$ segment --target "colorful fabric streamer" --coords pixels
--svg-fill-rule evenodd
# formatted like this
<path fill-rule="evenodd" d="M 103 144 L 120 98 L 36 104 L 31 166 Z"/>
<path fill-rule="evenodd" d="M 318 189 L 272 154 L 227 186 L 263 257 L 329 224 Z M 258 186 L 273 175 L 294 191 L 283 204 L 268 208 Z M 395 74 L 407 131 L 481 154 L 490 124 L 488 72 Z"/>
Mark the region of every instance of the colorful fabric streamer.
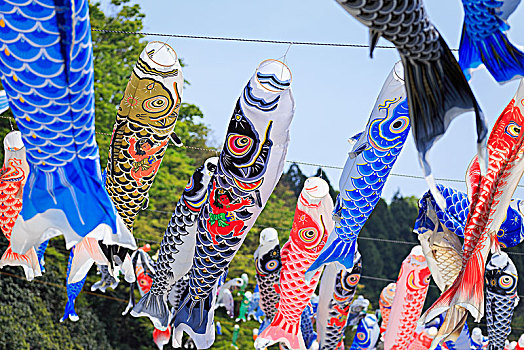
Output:
<path fill-rule="evenodd" d="M 452 188 L 437 184 L 437 188 L 444 198 L 446 202 L 446 207 L 443 211 L 437 204 L 429 191 L 425 193 L 419 203 L 419 215 L 415 224 L 415 230 L 420 231 L 419 227 L 426 227 L 426 229 L 434 229 L 434 220 L 428 221 L 428 211 L 435 211 L 438 219 L 442 225 L 458 236 L 463 238 L 468 215 L 470 202 L 467 194 Z M 520 209 L 524 204 L 521 200 L 514 199 L 510 202 L 505 219 L 497 233 L 497 238 L 501 247 L 504 248 L 514 247 L 524 241 L 524 220 Z"/>
<path fill-rule="evenodd" d="M 318 283 L 321 271 L 317 271 L 308 284 L 305 279 L 304 272 L 319 255 L 327 240 L 328 235 L 334 227 L 334 223 L 331 218 L 331 213 L 333 209 L 333 202 L 329 195 L 329 186 L 325 180 L 317 177 L 311 177 L 306 180 L 298 200 L 289 240 L 283 247 L 281 251 L 282 259 L 282 268 L 280 276 L 280 299 L 276 314 L 270 325 L 258 336 L 254 346 L 261 349 L 277 342 L 283 343 L 292 350 L 299 349 L 304 349 L 305 345 L 300 328 L 300 320 L 302 312 L 308 303 Z"/>
<path fill-rule="evenodd" d="M 380 295 L 379 303 L 380 311 L 382 318 L 380 329 L 381 336 L 382 338 L 387 330 L 387 327 L 389 322 L 389 318 L 396 290 L 396 283 L 390 283 L 383 289 Z"/>
<path fill-rule="evenodd" d="M 385 349 L 391 349 L 394 345 L 396 350 L 405 350 L 414 338 L 418 317 L 420 316 L 428 290 L 430 278 L 430 271 L 427 265 L 421 246 L 415 246 L 404 260 L 402 264 L 396 286 L 396 290 L 390 314 L 389 320 L 384 342 Z"/>
<path fill-rule="evenodd" d="M 250 320 L 252 318 L 260 323 L 262 323 L 262 318 L 261 318 L 264 314 L 260 307 L 260 293 L 258 285 L 258 283 L 255 287 L 248 309 L 247 314 L 247 320 Z"/>
<path fill-rule="evenodd" d="M 105 293 L 106 289 L 109 288 L 115 290 L 119 283 L 119 279 L 114 277 L 110 275 L 109 270 L 107 265 L 97 265 L 98 274 L 100 274 L 101 278 L 98 282 L 94 283 L 91 287 L 91 291 L 94 291 L 99 290 L 104 293 Z"/>
<path fill-rule="evenodd" d="M 486 266 L 485 283 L 486 281 L 486 316 L 489 344 L 489 350 L 502 349 L 511 331 L 511 322 L 514 310 L 519 301 L 517 290 L 518 274 L 515 266 L 512 261 L 506 253 L 502 252 L 493 254 Z"/>
<path fill-rule="evenodd" d="M 22 208 L 22 197 L 24 185 L 29 173 L 29 165 L 27 164 L 25 147 L 22 141 L 22 137 L 20 131 L 12 131 L 5 136 L 4 141 L 4 163 L 2 169 L 0 169 L 0 228 L 9 242 L 10 243 L 0 259 L 0 269 L 4 266 L 22 266 L 27 280 L 31 281 L 42 274 L 39 258 L 33 246 L 24 254 L 20 254 L 13 252 L 11 245 L 11 234 L 17 218 Z"/>
<path fill-rule="evenodd" d="M 394 163 L 403 146 L 409 132 L 410 124 L 407 102 L 405 96 L 403 71 L 401 63 L 397 63 L 388 76 L 380 92 L 367 124 L 365 131 L 354 136 L 355 145 L 349 155 L 339 182 L 339 186 L 341 191 L 336 200 L 335 214 L 339 219 L 335 227 L 335 231 L 319 257 L 308 270 L 305 277 L 309 279 L 311 275 L 326 263 L 337 261 L 349 269 L 353 266 L 353 256 L 356 249 L 356 241 L 361 230 L 380 198 L 384 185 Z"/>
<path fill-rule="evenodd" d="M 470 79 L 472 71 L 483 66 L 487 69 L 497 82 L 503 83 L 519 77 L 524 77 L 524 53 L 511 43 L 505 33 L 509 28 L 507 20 L 516 8 L 519 1 L 467 0 L 462 0 L 465 16 L 459 50 L 459 63 L 467 79 Z"/>
<path fill-rule="evenodd" d="M 131 312 L 134 317 L 148 316 L 157 328 L 164 329 L 168 324 L 171 315 L 167 303 L 167 296 L 174 283 L 187 274 L 192 265 L 196 240 L 196 220 L 201 208 L 207 198 L 207 191 L 210 180 L 216 170 L 218 158 L 213 157 L 206 160 L 203 165 L 196 169 L 185 188 L 180 199 L 177 204 L 162 240 L 157 261 L 155 265 L 155 273 L 151 290 L 137 303 Z"/>
<path fill-rule="evenodd" d="M 68 319 L 74 322 L 78 321 L 79 317 L 75 309 L 75 301 L 84 286 L 87 275 L 82 279 L 78 282 L 74 283 L 67 283 L 66 287 L 67 295 L 67 300 L 63 317 L 59 320 L 62 322 L 67 319 Z M 67 268 L 67 281 L 69 278 L 69 274 L 71 269 L 71 265 L 74 257 L 75 247 L 73 247 L 70 251 Z"/>
<path fill-rule="evenodd" d="M 427 153 L 437 139 L 444 134 L 451 121 L 460 114 L 469 111 L 474 111 L 476 117 L 477 145 L 479 157 L 484 170 L 487 159 L 485 146 L 487 133 L 487 128 L 484 116 L 460 67 L 445 41 L 426 14 L 422 0 L 400 0 L 393 2 L 376 2 L 372 0 L 353 1 L 345 0 L 336 0 L 346 11 L 370 29 L 370 52 L 371 56 L 378 41 L 381 36 L 394 44 L 400 54 L 406 77 L 406 90 L 415 143 L 424 172 L 430 186 L 434 189 L 434 181 L 426 157 Z M 405 25 L 408 17 L 410 25 Z"/>
<path fill-rule="evenodd" d="M 9 105 L 7 96 L 5 90 L 0 90 L 0 114 L 8 110 L 9 109 Z"/>
<path fill-rule="evenodd" d="M 324 271 L 320 282 L 319 297 L 319 304 L 316 324 L 319 342 L 319 350 L 326 350 L 336 349 L 338 344 L 342 341 L 347 324 L 349 310 L 359 282 L 362 269 L 362 259 L 357 249 L 354 265 L 351 269 L 342 268 L 334 264 L 328 264 Z"/>
<path fill-rule="evenodd" d="M 250 291 L 246 291 L 243 296 L 242 299 L 239 309 L 239 314 L 235 321 L 236 322 L 242 321 L 245 322 L 247 321 L 247 313 L 251 302 L 252 294 Z"/>
<path fill-rule="evenodd" d="M 415 224 L 414 231 L 418 236 L 424 255 L 434 281 L 442 293 L 452 285 L 459 273 L 462 267 L 462 246 L 460 241 L 457 236 L 446 227 L 442 225 L 437 217 L 436 210 L 440 210 L 436 204 L 431 201 L 432 197 L 429 190 L 419 202 L 419 215 Z"/>
<path fill-rule="evenodd" d="M 155 264 L 147 253 L 150 249 L 149 244 L 145 246 L 141 247 L 131 255 L 131 260 L 135 276 L 136 276 L 136 285 L 141 296 L 142 297 L 149 292 L 152 286 L 153 277 L 156 275 Z M 125 310 L 121 315 L 126 315 L 135 305 L 135 297 L 134 295 L 135 283 L 131 283 L 129 293 L 129 301 Z M 165 329 L 160 329 L 161 331 L 165 331 Z"/>
<path fill-rule="evenodd" d="M 374 349 L 375 345 L 378 340 L 380 335 L 380 331 L 377 317 L 374 315 L 367 315 L 361 319 L 359 324 L 358 324 L 353 342 L 349 350 L 369 350 Z"/>
<path fill-rule="evenodd" d="M 423 327 L 419 328 L 417 327 L 413 341 L 410 343 L 407 349 L 410 350 L 428 350 L 431 345 L 433 339 L 436 335 L 438 331 L 436 327 L 429 327 L 431 328 Z"/>
<path fill-rule="evenodd" d="M 440 298 L 427 310 L 422 319 L 431 319 L 446 310 L 451 309 L 446 315 L 446 328 L 442 327 L 434 341 L 439 341 L 449 336 L 456 337 L 457 330 L 463 329 L 459 326 L 465 323 L 468 310 L 478 323 L 484 314 L 484 282 L 485 262 L 490 249 L 500 250 L 498 242 L 495 238 L 505 218 L 510 201 L 524 170 L 524 151 L 524 135 L 521 131 L 521 126 L 524 126 L 524 82 L 522 80 L 515 96 L 502 113 L 495 124 L 488 140 L 489 160 L 488 172 L 485 176 L 481 176 L 478 162 L 474 160 L 468 169 L 467 184 L 471 194 L 470 209 L 466 226 L 462 257 L 463 263 L 462 269 L 452 286 L 442 294 Z"/>
<path fill-rule="evenodd" d="M 160 329 L 155 328 L 152 335 L 154 343 L 156 344 L 159 350 L 163 350 L 163 347 L 168 343 L 171 336 L 171 328 L 168 326 L 167 330 L 163 331 L 159 330 Z"/>
<path fill-rule="evenodd" d="M 481 350 L 486 349 L 489 344 L 489 339 L 482 334 L 482 330 L 477 327 L 472 330 L 471 339 L 471 349 L 474 350 Z"/>
<path fill-rule="evenodd" d="M 234 302 L 233 295 L 231 291 L 232 288 L 241 288 L 245 282 L 240 278 L 235 278 L 225 283 L 219 287 L 218 291 L 218 295 L 216 301 L 215 308 L 222 307 L 226 308 L 227 313 L 230 318 L 234 318 Z"/>
<path fill-rule="evenodd" d="M 5 4 L 0 11 L 4 25 L 0 27 L 0 70 L 3 84 L 25 145 L 30 172 L 23 198 L 24 205 L 12 232 L 11 243 L 14 252 L 23 253 L 54 236 L 63 235 L 68 249 L 88 235 L 109 244 L 117 244 L 133 249 L 137 249 L 133 237 L 120 220 L 110 199 L 103 186 L 100 172 L 98 148 L 95 140 L 92 48 L 87 1 L 69 0 L 65 2 L 54 0 L 44 7 L 28 2 L 19 5 Z"/>
<path fill-rule="evenodd" d="M 263 61 L 243 90 L 242 96 L 238 100 L 227 130 L 225 143 L 219 157 L 218 166 L 210 185 L 208 198 L 198 217 L 197 240 L 188 289 L 174 319 L 175 328 L 174 333 L 187 332 L 194 341 L 198 348 L 207 348 L 214 342 L 213 309 L 215 295 L 211 292 L 216 286 L 218 280 L 233 258 L 267 201 L 282 174 L 289 141 L 289 129 L 294 113 L 294 100 L 290 89 L 291 79 L 291 72 L 282 62 L 274 60 Z"/>
<path fill-rule="evenodd" d="M 348 319 L 348 326 L 357 326 L 360 322 L 360 320 L 366 316 L 368 308 L 370 304 L 369 300 L 364 298 L 363 296 L 359 295 L 351 304 L 349 308 Z"/>
<path fill-rule="evenodd" d="M 276 306 L 280 299 L 280 295 L 276 290 L 275 286 L 279 283 L 282 264 L 281 259 L 278 232 L 272 228 L 264 228 L 260 234 L 260 244 L 254 254 L 255 265 L 256 269 L 256 278 L 260 291 L 260 306 L 265 315 L 264 321 L 259 329 L 259 333 L 269 325 L 273 319 L 276 313 Z"/>
<path fill-rule="evenodd" d="M 301 316 L 300 327 L 302 335 L 305 345 L 306 349 L 310 349 L 313 345 L 317 338 L 317 334 L 314 330 L 313 323 L 313 311 L 312 307 L 309 303 L 304 309 Z"/>

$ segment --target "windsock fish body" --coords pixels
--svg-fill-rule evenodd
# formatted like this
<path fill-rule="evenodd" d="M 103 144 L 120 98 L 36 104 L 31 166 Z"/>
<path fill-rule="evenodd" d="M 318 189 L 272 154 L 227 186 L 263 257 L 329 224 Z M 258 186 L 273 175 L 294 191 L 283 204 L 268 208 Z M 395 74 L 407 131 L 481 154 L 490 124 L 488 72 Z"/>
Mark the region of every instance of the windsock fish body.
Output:
<path fill-rule="evenodd" d="M 456 235 L 440 223 L 437 217 L 435 205 L 431 202 L 431 198 L 424 196 L 419 202 L 420 210 L 418 220 L 416 221 L 414 231 L 418 234 L 418 238 L 428 266 L 434 281 L 442 292 L 446 290 L 452 285 L 459 273 L 462 267 L 462 247 L 460 241 Z M 428 190 L 427 194 L 431 195 Z"/>
<path fill-rule="evenodd" d="M 466 226 L 463 250 L 463 260 L 462 269 L 452 286 L 442 294 L 440 298 L 427 310 L 422 319 L 431 319 L 448 309 L 452 309 L 446 315 L 446 328 L 441 327 L 434 343 L 451 336 L 455 338 L 457 331 L 466 319 L 468 310 L 477 322 L 482 318 L 484 311 L 484 283 L 485 261 L 492 246 L 495 251 L 500 250 L 496 235 L 504 220 L 513 194 L 524 170 L 524 133 L 520 131 L 524 123 L 524 81 L 522 81 L 515 96 L 499 117 L 495 124 L 488 140 L 489 160 L 488 171 L 485 176 L 481 176 L 478 162 L 474 160 L 468 169 L 467 182 L 471 195 L 470 210 Z"/>
<path fill-rule="evenodd" d="M 75 309 L 75 301 L 84 286 L 87 275 L 82 279 L 78 282 L 74 283 L 67 283 L 66 287 L 67 295 L 67 300 L 63 317 L 59 320 L 62 322 L 67 319 L 68 319 L 74 322 L 78 321 L 79 317 Z M 75 248 L 71 249 L 68 261 L 67 274 L 67 279 L 69 279 L 69 274 L 71 269 L 71 265 L 73 260 Z"/>
<path fill-rule="evenodd" d="M 320 282 L 319 303 L 318 312 L 316 322 L 320 350 L 326 350 L 337 349 L 337 345 L 342 340 L 348 321 L 348 314 L 360 277 L 362 269 L 362 260 L 358 250 L 355 256 L 356 261 L 351 269 L 347 269 L 339 267 L 335 264 L 328 264 L 324 271 Z"/>
<path fill-rule="evenodd" d="M 331 213 L 333 209 L 333 204 L 329 195 L 328 184 L 320 178 L 314 177 L 307 179 L 299 196 L 289 240 L 283 247 L 281 252 L 282 266 L 280 277 L 280 300 L 277 308 L 277 312 L 270 325 L 260 333 L 255 344 L 255 348 L 264 348 L 279 341 L 293 350 L 299 349 L 304 350 L 305 346 L 300 327 L 301 314 L 308 303 L 318 283 L 321 271 L 317 271 L 309 283 L 306 282 L 304 274 L 307 269 L 318 256 L 326 242 L 328 234 L 333 228 L 334 224 L 331 218 Z"/>
<path fill-rule="evenodd" d="M 433 339 L 437 333 L 437 327 L 423 327 L 419 330 L 417 326 L 417 330 L 415 332 L 415 336 L 412 342 L 408 345 L 408 350 L 428 350 L 431 345 Z"/>
<path fill-rule="evenodd" d="M 380 331 L 378 323 L 378 320 L 375 315 L 367 315 L 361 319 L 359 324 L 358 324 L 353 342 L 349 350 L 370 350 L 374 349 L 380 335 Z"/>
<path fill-rule="evenodd" d="M 242 299 L 239 309 L 239 314 L 235 321 L 236 322 L 242 321 L 245 322 L 247 321 L 247 314 L 250 303 L 251 302 L 252 294 L 250 291 L 246 291 L 243 296 Z"/>
<path fill-rule="evenodd" d="M 262 322 L 258 313 L 260 309 L 259 302 L 260 304 L 260 293 L 258 285 L 258 283 L 255 287 L 252 298 L 251 298 L 247 313 L 247 319 L 250 320 L 252 316 L 256 321 Z"/>
<path fill-rule="evenodd" d="M 95 140 L 93 59 L 88 7 L 88 2 L 84 0 L 48 1 L 43 5 L 38 0 L 4 3 L 0 11 L 0 19 L 4 25 L 0 26 L 0 75 L 25 146 L 30 171 L 23 195 L 23 207 L 13 229 L 11 240 L 13 252 L 24 253 L 52 237 L 63 234 L 68 250 L 87 236 L 102 240 L 107 244 L 116 244 L 136 250 L 135 240 L 116 214 L 115 208 L 103 186 L 100 169 L 98 148 Z"/>
<path fill-rule="evenodd" d="M 175 52 L 169 45 L 159 42 L 149 42 L 140 55 L 132 71 L 131 76 L 119 106 L 112 135 L 107 166 L 106 188 L 128 228 L 132 228 L 136 216 L 143 205 L 147 206 L 148 192 L 153 182 L 167 148 L 168 140 L 173 134 L 181 103 L 184 80 L 180 64 Z"/>
<path fill-rule="evenodd" d="M 11 234 L 17 218 L 23 206 L 22 198 L 23 188 L 26 180 L 29 174 L 29 167 L 26 160 L 25 147 L 22 141 L 22 134 L 18 131 L 12 131 L 4 137 L 4 164 L 0 172 L 0 228 L 9 242 L 9 244 L 0 261 L 0 269 L 4 266 L 22 266 L 27 280 L 31 281 L 42 274 L 40 263 L 35 248 L 31 247 L 25 254 L 20 254 L 13 252 L 11 245 Z"/>
<path fill-rule="evenodd" d="M 275 60 L 269 60 L 262 63 L 244 88 L 242 95 L 238 100 L 227 130 L 225 143 L 219 157 L 217 169 L 211 181 L 208 198 L 198 217 L 197 236 L 195 251 L 188 289 L 175 316 L 175 333 L 183 330 L 191 336 L 198 348 L 205 348 L 211 346 L 209 332 L 214 332 L 214 326 L 205 321 L 212 318 L 212 307 L 215 296 L 211 292 L 220 277 L 227 268 L 268 200 L 282 173 L 289 140 L 289 129 L 294 113 L 294 100 L 290 89 L 291 73 L 283 63 Z"/>
<path fill-rule="evenodd" d="M 515 266 L 507 254 L 503 252 L 492 255 L 491 259 L 486 266 L 486 272 L 485 276 L 486 284 L 486 315 L 489 343 L 489 350 L 502 349 L 511 331 L 511 322 L 514 310 L 519 301 L 517 290 L 518 274 Z"/>
<path fill-rule="evenodd" d="M 471 339 L 471 349 L 474 350 L 482 350 L 487 349 L 488 343 L 489 341 L 487 337 L 486 337 L 482 334 L 482 330 L 477 327 L 472 330 Z"/>
<path fill-rule="evenodd" d="M 381 336 L 383 336 L 387 330 L 389 322 L 389 318 L 396 290 L 396 283 L 390 283 L 383 289 L 380 295 L 379 304 L 381 314 L 382 318 L 382 322 L 380 328 Z"/>
<path fill-rule="evenodd" d="M 183 292 L 186 288 L 189 282 L 189 277 L 187 274 L 184 276 L 175 282 L 175 283 L 172 287 L 168 295 L 168 299 L 169 303 L 174 311 L 178 308 L 181 298 Z M 174 312 L 171 313 L 174 314 Z"/>
<path fill-rule="evenodd" d="M 279 284 L 281 267 L 282 267 L 280 248 L 277 231 L 272 228 L 266 228 L 260 232 L 260 244 L 254 254 L 255 265 L 256 269 L 256 278 L 260 291 L 260 300 L 259 304 L 265 315 L 264 321 L 259 330 L 259 333 L 269 325 L 275 316 L 276 310 L 276 306 L 280 299 L 280 295 L 277 291 L 275 286 Z"/>
<path fill-rule="evenodd" d="M 420 206 L 419 215 L 415 224 L 415 230 L 421 226 L 432 229 L 434 225 L 433 221 L 428 221 L 428 210 L 434 210 L 440 223 L 458 236 L 463 238 L 468 215 L 470 202 L 466 193 L 457 190 L 452 188 L 437 184 L 437 188 L 444 198 L 446 202 L 446 209 L 442 210 L 436 203 L 433 197 L 429 191 L 423 195 L 424 201 L 420 201 Z M 524 241 L 524 228 L 523 209 L 524 203 L 520 200 L 513 199 L 508 207 L 506 217 L 497 233 L 497 238 L 499 243 L 502 248 L 507 248 L 516 246 Z"/>
<path fill-rule="evenodd" d="M 346 11 L 369 28 L 371 55 L 381 36 L 395 45 L 401 58 L 406 79 L 406 90 L 413 135 L 426 178 L 431 177 L 431 169 L 426 160 L 427 153 L 437 139 L 444 134 L 451 121 L 460 114 L 469 111 L 474 111 L 476 116 L 477 146 L 482 165 L 486 164 L 487 158 L 485 147 L 487 132 L 486 121 L 461 68 L 439 32 L 430 21 L 424 8 L 422 0 L 403 0 L 376 2 L 372 0 L 353 1 L 349 0 L 336 0 Z M 432 176 L 427 183 L 433 184 Z"/>
<path fill-rule="evenodd" d="M 353 258 L 356 248 L 357 237 L 379 200 L 386 180 L 403 146 L 409 132 L 410 124 L 408 109 L 404 87 L 404 79 L 402 66 L 399 61 L 394 67 L 381 90 L 364 131 L 354 137 L 356 141 L 344 167 L 339 183 L 341 191 L 336 201 L 335 211 L 334 215 L 340 218 L 335 227 L 335 232 L 326 245 L 320 256 L 307 271 L 307 278 L 325 264 L 331 262 L 339 262 L 349 269 L 353 266 Z"/>
<path fill-rule="evenodd" d="M 108 287 L 114 290 L 115 290 L 119 283 L 119 282 L 118 278 L 116 278 L 110 275 L 109 270 L 107 265 L 98 265 L 97 268 L 99 272 L 101 277 L 100 281 L 99 281 L 95 283 L 91 286 L 91 291 L 94 291 L 99 290 L 104 293 Z"/>
<path fill-rule="evenodd" d="M 359 295 L 351 304 L 349 308 L 348 319 L 348 326 L 357 326 L 360 322 L 360 320 L 366 316 L 368 308 L 370 304 L 369 300 L 364 298 L 363 296 Z"/>
<path fill-rule="evenodd" d="M 310 349 L 317 338 L 317 334 L 314 330 L 313 325 L 313 311 L 312 306 L 308 304 L 304 309 L 301 316 L 300 327 L 305 345 L 306 349 Z"/>
<path fill-rule="evenodd" d="M 162 240 L 157 261 L 155 265 L 155 273 L 151 289 L 135 306 L 131 312 L 132 316 L 148 316 L 156 327 L 160 328 L 167 327 L 170 315 L 167 303 L 168 294 L 174 283 L 188 273 L 192 265 L 196 238 L 196 220 L 202 206 L 206 200 L 209 182 L 215 171 L 218 158 L 214 157 L 208 159 L 194 172 L 185 188 L 181 197 L 177 204 Z"/>
<path fill-rule="evenodd" d="M 487 69 L 497 82 L 503 83 L 519 77 L 524 77 L 524 53 L 510 42 L 505 33 L 509 28 L 507 21 L 508 17 L 515 9 L 518 1 L 474 0 L 462 0 L 465 16 L 459 50 L 459 63 L 467 79 L 470 79 L 471 72 L 483 66 Z M 508 9 L 507 3 L 516 3 Z"/>
<path fill-rule="evenodd" d="M 390 349 L 394 347 L 399 350 L 407 349 L 414 338 L 414 332 L 416 328 L 418 319 L 422 311 L 423 305 L 428 291 L 430 276 L 430 271 L 420 246 L 415 246 L 403 262 L 396 285 L 396 290 L 390 315 L 384 343 L 386 349 Z"/>
<path fill-rule="evenodd" d="M 234 278 L 223 284 L 222 286 L 218 287 L 218 294 L 215 305 L 215 309 L 219 307 L 224 307 L 227 313 L 230 318 L 234 318 L 234 301 L 233 294 L 231 290 L 233 288 L 241 288 L 245 282 L 240 278 Z"/>

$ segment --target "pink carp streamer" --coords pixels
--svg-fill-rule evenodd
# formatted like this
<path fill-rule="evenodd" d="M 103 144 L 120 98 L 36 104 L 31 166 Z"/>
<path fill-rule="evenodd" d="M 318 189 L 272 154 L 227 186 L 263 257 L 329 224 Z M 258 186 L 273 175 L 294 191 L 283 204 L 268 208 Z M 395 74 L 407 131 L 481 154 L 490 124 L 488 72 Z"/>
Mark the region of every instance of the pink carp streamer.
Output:
<path fill-rule="evenodd" d="M 384 349 L 406 350 L 415 337 L 415 330 L 417 326 L 417 322 L 421 313 L 428 290 L 430 278 L 430 271 L 427 265 L 421 246 L 415 246 L 403 262 L 396 285 L 396 292 L 394 297 L 389 319 L 388 327 L 385 336 Z"/>
<path fill-rule="evenodd" d="M 306 180 L 298 200 L 292 228 L 288 242 L 284 245 L 281 252 L 282 266 L 280 277 L 280 300 L 277 307 L 277 312 L 272 322 L 258 337 L 255 343 L 255 348 L 263 348 L 278 342 L 284 343 L 290 350 L 306 349 L 300 328 L 301 315 L 311 298 L 320 278 L 321 270 L 317 270 L 309 284 L 305 280 L 305 272 L 319 255 L 327 240 L 329 233 L 334 229 L 334 223 L 331 216 L 334 207 L 333 202 L 329 194 L 329 186 L 325 181 L 317 177 L 313 177 Z"/>
<path fill-rule="evenodd" d="M 0 171 L 0 228 L 9 242 L 9 244 L 0 261 L 0 268 L 7 265 L 23 267 L 26 278 L 30 280 L 42 275 L 36 252 L 32 246 L 25 254 L 20 254 L 13 252 L 11 245 L 11 234 L 16 221 L 22 208 L 22 195 L 23 187 L 29 173 L 29 168 L 26 158 L 24 145 L 19 131 L 13 131 L 4 137 L 4 165 Z"/>

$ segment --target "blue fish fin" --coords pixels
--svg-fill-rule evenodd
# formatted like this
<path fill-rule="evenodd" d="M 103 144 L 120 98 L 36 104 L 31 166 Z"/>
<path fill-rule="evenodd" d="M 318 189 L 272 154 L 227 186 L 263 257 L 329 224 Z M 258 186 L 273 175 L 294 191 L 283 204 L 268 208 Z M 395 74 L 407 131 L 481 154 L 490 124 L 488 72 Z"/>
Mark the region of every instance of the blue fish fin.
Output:
<path fill-rule="evenodd" d="M 459 64 L 467 80 L 471 80 L 471 73 L 475 70 L 479 68 L 483 64 L 480 53 L 478 48 L 470 38 L 467 31 L 465 29 L 465 25 L 463 25 L 460 44 L 459 47 Z"/>
<path fill-rule="evenodd" d="M 342 240 L 338 235 L 335 239 L 327 243 L 316 260 L 313 263 L 305 273 L 305 278 L 308 283 L 313 278 L 314 274 L 326 264 L 332 262 L 338 262 L 343 265 L 347 269 L 351 269 L 354 265 L 354 257 L 356 249 L 356 241 L 349 242 Z"/>
<path fill-rule="evenodd" d="M 170 312 L 167 303 L 164 299 L 163 295 L 152 294 L 151 290 L 143 296 L 134 307 L 131 311 L 131 315 L 135 317 L 147 316 L 152 322 L 154 326 L 164 332 L 167 329 L 170 317 Z"/>
<path fill-rule="evenodd" d="M 41 244 L 40 245 L 36 250 L 37 255 L 39 263 L 42 273 L 46 272 L 44 267 L 45 263 L 44 255 L 48 245 L 49 241 L 48 239 Z"/>
<path fill-rule="evenodd" d="M 215 334 L 214 315 L 216 292 L 216 285 L 206 298 L 197 302 L 191 299 L 188 293 L 189 285 L 182 296 L 183 301 L 180 305 L 173 319 L 172 324 L 177 333 L 184 332 L 193 340 L 198 349 L 206 349 L 212 346 L 215 339 Z"/>
<path fill-rule="evenodd" d="M 136 243 L 131 233 L 126 227 L 116 210 L 102 182 L 99 165 L 98 157 L 82 159 L 78 156 L 69 163 L 51 172 L 47 172 L 33 165 L 23 193 L 23 208 L 13 230 L 13 251 L 18 252 L 25 252 L 32 247 L 36 247 L 48 239 L 63 234 L 68 250 L 88 235 L 107 244 L 116 244 L 132 249 L 136 249 Z"/>
<path fill-rule="evenodd" d="M 72 300 L 68 298 L 65 308 L 63 317 L 60 319 L 60 323 L 69 318 L 71 321 L 75 322 L 79 320 L 79 317 L 76 312 L 74 302 L 75 304 L 75 299 L 72 299 Z"/>
<path fill-rule="evenodd" d="M 364 132 L 360 132 L 356 134 L 347 140 L 351 144 L 355 144 L 360 138 L 363 133 Z"/>
<path fill-rule="evenodd" d="M 499 83 L 504 83 L 514 79 L 524 77 L 524 53 L 511 43 L 503 30 L 508 26 L 500 19 L 501 23 L 499 29 L 481 41 L 475 42 L 470 38 L 466 30 L 463 30 L 459 51 L 459 62 L 465 74 L 468 79 L 471 70 L 483 64 L 493 77 Z"/>

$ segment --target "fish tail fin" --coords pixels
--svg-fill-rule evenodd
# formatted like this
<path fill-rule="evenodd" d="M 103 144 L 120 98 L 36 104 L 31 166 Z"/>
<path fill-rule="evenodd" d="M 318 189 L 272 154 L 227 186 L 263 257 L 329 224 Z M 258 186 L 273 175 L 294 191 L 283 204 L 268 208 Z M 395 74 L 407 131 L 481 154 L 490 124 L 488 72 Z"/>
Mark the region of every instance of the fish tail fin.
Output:
<path fill-rule="evenodd" d="M 214 308 L 216 292 L 216 286 L 206 298 L 198 301 L 192 300 L 188 293 L 189 285 L 185 293 L 185 298 L 179 307 L 175 315 L 172 323 L 175 330 L 173 334 L 179 334 L 184 331 L 193 341 L 198 349 L 208 349 L 214 343 L 215 337 L 214 312 Z"/>
<path fill-rule="evenodd" d="M 483 64 L 497 82 L 503 83 L 519 77 L 524 77 L 524 53 L 511 43 L 504 32 L 507 26 L 501 19 L 501 27 L 488 36 L 480 40 L 472 40 L 467 31 L 463 28 L 459 51 L 459 63 L 463 70 L 468 80 L 469 80 L 471 72 Z"/>
<path fill-rule="evenodd" d="M 350 242 L 343 240 L 337 236 L 333 241 L 329 242 L 323 249 L 318 257 L 305 273 L 305 278 L 308 283 L 313 277 L 322 267 L 324 265 L 331 262 L 340 262 L 345 268 L 350 269 L 353 267 L 356 247 L 355 242 L 357 240 Z"/>
<path fill-rule="evenodd" d="M 75 299 L 70 299 L 68 298 L 65 308 L 63 317 L 60 319 L 60 323 L 67 319 L 71 320 L 71 321 L 75 322 L 79 320 L 79 317 L 75 310 L 75 304 L 74 306 Z"/>
<path fill-rule="evenodd" d="M 101 250 L 97 240 L 94 238 L 86 237 L 74 247 L 74 256 L 71 265 L 71 267 L 67 283 L 71 284 L 76 283 L 83 279 L 87 274 L 95 261 L 98 265 L 109 265 L 109 262 Z"/>
<path fill-rule="evenodd" d="M 488 130 L 485 118 L 459 65 L 443 38 L 439 34 L 440 58 L 431 61 L 417 60 L 401 55 L 408 99 L 410 119 L 412 123 L 411 127 L 419 155 L 419 160 L 423 168 L 425 177 L 431 175 L 431 169 L 426 159 L 427 153 L 437 139 L 444 134 L 450 122 L 461 113 L 475 111 L 476 121 L 477 142 L 479 150 L 479 156 L 484 160 Z"/>
<path fill-rule="evenodd" d="M 291 325 L 286 322 L 281 314 L 278 311 L 271 324 L 260 333 L 255 341 L 255 349 L 262 349 L 278 342 L 284 343 L 290 350 L 301 350 L 306 349 L 305 343 L 301 332 L 299 323 Z"/>
<path fill-rule="evenodd" d="M 168 327 L 170 316 L 170 312 L 167 303 L 164 299 L 164 295 L 153 294 L 151 290 L 143 296 L 134 307 L 131 311 L 131 315 L 135 317 L 147 316 L 152 322 L 155 327 L 156 328 L 161 331 L 165 331 Z"/>
<path fill-rule="evenodd" d="M 107 244 L 115 244 L 136 250 L 136 243 L 131 233 L 118 214 L 102 182 L 99 165 L 98 156 L 93 155 L 85 159 L 79 156 L 64 166 L 58 167 L 51 173 L 44 165 L 42 169 L 32 165 L 23 193 L 23 207 L 13 229 L 13 251 L 22 253 L 55 236 L 64 235 L 67 250 L 77 244 L 88 235 Z"/>
<path fill-rule="evenodd" d="M 444 292 L 424 314 L 421 318 L 421 323 L 425 320 L 430 320 L 447 310 L 453 307 L 469 311 L 475 320 L 475 322 L 479 322 L 483 315 L 484 305 L 484 273 L 485 267 L 480 252 L 475 252 L 470 258 L 463 269 L 449 289 Z M 462 317 L 455 316 L 456 324 L 447 326 L 450 329 L 455 329 Z"/>
<path fill-rule="evenodd" d="M 6 250 L 2 256 L 0 260 L 0 269 L 4 266 L 22 266 L 27 280 L 30 281 L 37 277 L 42 276 L 42 274 L 37 254 L 33 248 L 29 249 L 25 254 L 20 254 L 13 252 L 10 243 Z"/>

